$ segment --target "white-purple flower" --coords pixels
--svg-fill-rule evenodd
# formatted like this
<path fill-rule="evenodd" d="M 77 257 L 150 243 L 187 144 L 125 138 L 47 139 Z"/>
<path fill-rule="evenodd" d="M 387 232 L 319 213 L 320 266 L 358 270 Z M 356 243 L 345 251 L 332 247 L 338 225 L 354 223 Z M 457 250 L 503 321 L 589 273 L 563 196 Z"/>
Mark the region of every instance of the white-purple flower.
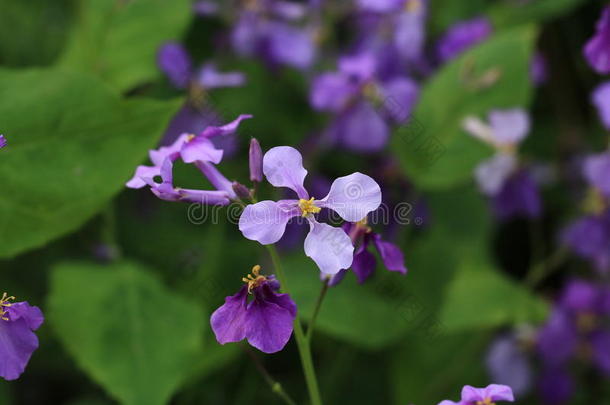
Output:
<path fill-rule="evenodd" d="M 240 115 L 236 120 L 223 126 L 209 126 L 198 135 L 182 134 L 175 142 L 168 146 L 164 146 L 149 152 L 149 156 L 153 166 L 139 165 L 134 175 L 126 184 L 127 187 L 137 189 L 148 185 L 153 193 L 162 199 L 170 201 L 182 201 L 213 205 L 228 205 L 231 199 L 236 197 L 231 182 L 220 173 L 213 164 L 219 164 L 223 156 L 223 150 L 216 148 L 210 139 L 217 136 L 224 136 L 232 134 L 237 130 L 242 120 L 251 118 L 251 115 Z M 208 179 L 217 190 L 194 190 L 175 187 L 173 183 L 173 164 L 180 157 L 185 163 L 194 164 Z M 156 182 L 155 177 L 161 177 L 161 182 Z"/>
<path fill-rule="evenodd" d="M 509 386 L 496 384 L 492 384 L 484 388 L 477 388 L 467 385 L 463 387 L 461 394 L 461 400 L 458 402 L 447 400 L 442 401 L 437 405 L 493 405 L 497 401 L 506 401 L 513 402 L 514 398 L 512 390 Z"/>
<path fill-rule="evenodd" d="M 6 380 L 15 380 L 22 374 L 32 354 L 38 347 L 38 337 L 32 332 L 40 327 L 44 320 L 43 314 L 39 308 L 35 306 L 31 306 L 26 302 L 22 302 L 10 303 L 15 297 L 8 297 L 5 292 L 0 299 L 0 376 Z"/>
<path fill-rule="evenodd" d="M 596 31 L 594 35 L 587 43 L 584 48 L 584 53 L 585 57 L 591 66 L 597 73 L 604 74 L 610 73 L 610 7 L 605 7 L 599 20 L 596 27 Z"/>
<path fill-rule="evenodd" d="M 277 187 L 286 187 L 291 189 L 298 195 L 298 200 L 262 201 L 246 207 L 239 220 L 239 228 L 246 238 L 257 241 L 264 245 L 275 243 L 283 236 L 287 224 L 290 219 L 297 216 L 305 217 L 309 222 L 310 230 L 305 240 L 304 247 L 306 255 L 313 259 L 323 273 L 332 275 L 352 265 L 354 248 L 350 239 L 343 229 L 320 223 L 314 218 L 324 207 L 333 210 L 344 220 L 350 222 L 361 221 L 368 213 L 377 209 L 381 203 L 381 191 L 379 185 L 370 177 L 358 172 L 336 179 L 332 184 L 328 195 L 321 199 L 310 196 L 303 185 L 307 172 L 302 165 L 302 156 L 296 149 L 286 146 L 271 148 L 263 157 L 263 171 L 269 183 Z"/>
<path fill-rule="evenodd" d="M 272 353 L 282 350 L 290 338 L 293 328 L 293 324 L 297 311 L 297 307 L 288 294 L 281 294 L 277 292 L 280 287 L 279 282 L 272 276 L 264 276 L 260 274 L 260 266 L 256 265 L 252 270 L 252 274 L 242 280 L 246 283 L 236 294 L 225 299 L 225 303 L 211 315 L 211 325 L 217 340 L 221 344 L 236 342 L 247 339 L 248 343 L 265 353 Z M 254 299 L 248 302 L 249 295 Z"/>
<path fill-rule="evenodd" d="M 484 17 L 478 17 L 470 20 L 460 22 L 450 27 L 444 35 L 439 41 L 437 48 L 437 54 L 440 61 L 445 62 L 455 58 L 465 51 L 488 38 L 493 30 L 490 21 Z"/>

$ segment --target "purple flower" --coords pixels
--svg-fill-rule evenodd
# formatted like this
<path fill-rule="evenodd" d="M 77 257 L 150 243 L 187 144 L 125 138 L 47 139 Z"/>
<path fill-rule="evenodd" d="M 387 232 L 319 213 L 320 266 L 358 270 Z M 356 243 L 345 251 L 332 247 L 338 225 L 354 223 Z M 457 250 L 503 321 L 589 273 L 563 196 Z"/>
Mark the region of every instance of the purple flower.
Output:
<path fill-rule="evenodd" d="M 5 137 L 4 136 L 0 134 L 0 149 L 6 146 L 7 145 L 7 141 Z"/>
<path fill-rule="evenodd" d="M 583 170 L 584 168 L 584 175 L 589 184 L 591 185 L 601 192 L 605 197 L 610 198 L 610 152 L 606 152 L 599 154 L 590 156 L 585 160 Z"/>
<path fill-rule="evenodd" d="M 297 307 L 288 294 L 282 294 L 278 293 L 280 286 L 273 276 L 264 276 L 260 274 L 260 266 L 256 265 L 252 270 L 252 274 L 242 280 L 246 283 L 236 294 L 225 299 L 225 304 L 218 308 L 211 316 L 211 325 L 218 342 L 223 345 L 230 342 L 237 342 L 247 338 L 249 344 L 266 353 L 274 353 L 282 350 L 290 338 L 293 328 L 293 324 L 297 311 Z M 250 295 L 253 299 L 248 303 Z"/>
<path fill-rule="evenodd" d="M 193 71 L 192 63 L 190 57 L 187 52 L 181 44 L 173 42 L 169 42 L 161 46 L 157 55 L 157 62 L 159 67 L 165 74 L 173 85 L 179 89 L 185 89 L 192 83 L 202 88 L 207 89 L 225 87 L 237 87 L 242 86 L 245 82 L 245 77 L 242 73 L 236 72 L 223 73 L 219 72 L 213 63 L 204 64 L 198 71 Z"/>
<path fill-rule="evenodd" d="M 541 214 L 542 208 L 542 202 L 537 185 L 527 171 L 523 170 L 517 172 L 508 179 L 499 193 L 494 196 L 492 200 L 493 209 L 496 216 L 501 220 L 508 220 L 514 217 L 538 218 Z"/>
<path fill-rule="evenodd" d="M 538 86 L 543 84 L 547 81 L 548 77 L 548 69 L 546 60 L 540 52 L 536 52 L 530 64 L 530 77 L 534 85 Z"/>
<path fill-rule="evenodd" d="M 610 130 L 610 82 L 604 82 L 595 88 L 592 94 L 592 102 L 596 108 L 599 116 L 602 123 L 605 128 Z"/>
<path fill-rule="evenodd" d="M 514 398 L 512 390 L 510 387 L 505 385 L 491 384 L 484 388 L 477 388 L 467 385 L 463 387 L 461 394 L 461 399 L 459 402 L 455 402 L 448 400 L 444 400 L 437 405 L 492 405 L 497 401 L 506 401 L 513 402 Z"/>
<path fill-rule="evenodd" d="M 15 380 L 23 373 L 28 362 L 32 354 L 38 347 L 38 337 L 32 332 L 39 328 L 44 320 L 43 314 L 39 308 L 35 306 L 31 306 L 26 302 L 22 302 L 10 303 L 15 297 L 9 297 L 5 292 L 0 300 L 0 376 L 7 380 Z"/>
<path fill-rule="evenodd" d="M 610 265 L 610 212 L 606 212 L 598 215 L 588 215 L 578 219 L 569 224 L 563 231 L 561 235 L 562 244 L 566 245 L 577 255 L 592 262 L 598 270 L 603 271 L 607 269 Z"/>
<path fill-rule="evenodd" d="M 440 40 L 438 44 L 437 51 L 438 58 L 442 62 L 446 62 L 456 57 L 470 48 L 483 41 L 492 33 L 492 27 L 490 22 L 484 17 L 480 17 L 458 23 L 451 27 Z"/>
<path fill-rule="evenodd" d="M 172 144 L 149 152 L 149 156 L 154 166 L 138 166 L 134 175 L 125 185 L 130 188 L 141 188 L 148 185 L 153 193 L 163 200 L 174 201 L 198 202 L 202 204 L 219 205 L 228 205 L 230 200 L 236 197 L 232 185 L 211 163 L 217 164 L 222 160 L 223 151 L 216 148 L 210 139 L 217 136 L 225 136 L 235 132 L 242 120 L 251 118 L 251 115 L 240 115 L 236 120 L 223 126 L 210 126 L 203 130 L 199 135 L 183 134 Z M 203 173 L 217 190 L 211 191 L 186 189 L 175 187 L 173 183 L 173 164 L 179 157 L 186 163 L 192 163 Z M 154 181 L 156 177 L 161 177 L 161 182 Z"/>
<path fill-rule="evenodd" d="M 530 388 L 532 381 L 533 374 L 531 365 L 524 348 L 524 344 L 520 336 L 515 332 L 510 334 L 501 336 L 494 341 L 490 347 L 486 357 L 486 366 L 493 380 L 511 387 L 515 395 L 525 395 Z"/>
<path fill-rule="evenodd" d="M 371 228 L 366 224 L 366 220 L 358 222 L 345 224 L 343 228 L 350 237 L 354 245 L 358 246 L 355 251 L 353 261 L 351 268 L 357 278 L 359 283 L 364 283 L 373 273 L 376 267 L 376 260 L 374 255 L 368 251 L 368 247 L 373 244 L 380 256 L 386 268 L 390 271 L 395 271 L 403 274 L 407 274 L 407 269 L 404 263 L 404 256 L 399 247 L 392 243 L 383 240 L 380 234 L 373 232 Z M 335 286 L 342 280 L 347 270 L 342 270 L 332 277 L 329 282 L 329 286 Z"/>
<path fill-rule="evenodd" d="M 491 110 L 488 115 L 489 125 L 476 117 L 466 117 L 463 123 L 464 129 L 471 135 L 482 140 L 498 150 L 503 151 L 513 151 L 527 136 L 530 129 L 530 121 L 528 113 L 524 110 L 520 108 L 500 110 Z"/>
<path fill-rule="evenodd" d="M 596 27 L 596 31 L 594 35 L 587 43 L 584 48 L 584 56 L 595 71 L 601 74 L 605 74 L 610 73 L 610 7 L 605 7 L 599 20 Z"/>
<path fill-rule="evenodd" d="M 332 183 L 328 196 L 318 200 L 310 196 L 303 186 L 307 171 L 302 165 L 302 156 L 296 149 L 286 146 L 271 148 L 263 157 L 263 171 L 268 181 L 276 187 L 286 187 L 292 189 L 298 196 L 298 200 L 263 201 L 247 206 L 240 217 L 239 228 L 245 237 L 265 245 L 275 243 L 283 236 L 287 223 L 291 218 L 301 215 L 309 222 L 310 230 L 305 240 L 304 247 L 306 255 L 314 260 L 322 272 L 329 275 L 336 274 L 339 270 L 348 268 L 352 264 L 354 248 L 348 235 L 340 228 L 317 222 L 314 216 L 324 208 L 332 209 L 345 221 L 356 222 L 364 218 L 368 213 L 377 209 L 381 202 L 381 191 L 379 185 L 370 177 L 357 172 L 347 176 L 338 178 Z"/>
<path fill-rule="evenodd" d="M 569 399 L 573 389 L 570 375 L 566 373 L 570 360 L 578 355 L 579 349 L 584 347 L 591 355 L 592 364 L 605 375 L 610 375 L 610 329 L 607 325 L 610 309 L 607 304 L 610 297 L 610 289 L 584 280 L 576 279 L 568 283 L 556 304 L 551 316 L 538 333 L 537 350 L 543 363 L 544 372 L 540 384 L 541 393 L 548 403 L 561 403 Z M 562 382 L 561 390 L 554 391 L 552 383 Z"/>

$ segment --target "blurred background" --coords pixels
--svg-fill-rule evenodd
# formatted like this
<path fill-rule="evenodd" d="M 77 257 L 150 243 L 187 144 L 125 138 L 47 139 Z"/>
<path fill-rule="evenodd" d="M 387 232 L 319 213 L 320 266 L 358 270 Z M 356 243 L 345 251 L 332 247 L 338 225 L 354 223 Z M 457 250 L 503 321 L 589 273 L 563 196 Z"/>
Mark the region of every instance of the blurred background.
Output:
<path fill-rule="evenodd" d="M 245 0 L 241 1 L 141 0 L 0 0 L 0 130 L 9 144 L 0 150 L 0 266 L 3 290 L 42 309 L 47 320 L 37 333 L 41 343 L 20 380 L 0 383 L 0 404 L 131 405 L 280 404 L 251 357 L 255 356 L 301 405 L 308 402 L 294 341 L 278 354 L 266 355 L 240 344 L 218 345 L 209 325 L 209 315 L 237 290 L 254 263 L 272 269 L 266 250 L 237 231 L 238 207 L 213 207 L 158 200 L 148 189 L 134 190 L 124 187 L 138 165 L 146 163 L 148 150 L 173 142 L 182 132 L 198 133 L 208 125 L 230 122 L 240 114 L 254 114 L 234 135 L 214 142 L 226 152 L 220 168 L 227 178 L 249 185 L 248 146 L 253 136 L 264 150 L 290 144 L 303 154 L 311 194 L 322 198 L 334 178 L 358 171 L 371 175 L 383 187 L 384 211 L 368 221 L 373 230 L 402 249 L 408 274 L 391 273 L 378 259 L 375 273 L 362 284 L 350 270 L 342 282 L 329 290 L 317 322 L 312 349 L 325 404 L 435 404 L 446 398 L 456 400 L 463 385 L 509 384 L 521 404 L 610 404 L 610 291 L 607 283 L 610 266 L 610 163 L 606 163 L 610 117 L 602 88 L 605 72 L 583 48 L 597 34 L 600 59 L 610 51 L 610 23 L 597 25 L 606 3 L 592 0 Z M 321 286 L 318 270 L 301 249 L 307 226 L 294 223 L 278 245 L 294 299 L 305 322 L 311 314 Z M 178 162 L 174 169 L 175 185 L 209 190 L 211 184 L 193 167 Z M 259 199 L 281 199 L 286 195 L 264 182 L 258 188 Z"/>

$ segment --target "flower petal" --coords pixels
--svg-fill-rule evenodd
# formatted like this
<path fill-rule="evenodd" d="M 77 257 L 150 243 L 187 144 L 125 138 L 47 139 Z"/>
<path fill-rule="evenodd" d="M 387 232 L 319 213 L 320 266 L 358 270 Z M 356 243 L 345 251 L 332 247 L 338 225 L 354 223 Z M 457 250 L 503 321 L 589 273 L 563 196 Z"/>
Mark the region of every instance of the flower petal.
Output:
<path fill-rule="evenodd" d="M 584 164 L 584 174 L 588 182 L 602 192 L 606 197 L 610 197 L 610 153 L 606 152 L 600 154 L 594 155 L 587 158 Z"/>
<path fill-rule="evenodd" d="M 343 229 L 335 227 L 310 219 L 310 231 L 305 239 L 304 248 L 306 255 L 313 259 L 323 273 L 333 275 L 343 269 L 347 269 L 352 265 L 354 248 L 349 237 Z"/>
<path fill-rule="evenodd" d="M 338 213 L 345 220 L 351 222 L 356 222 L 362 220 L 368 213 L 376 210 L 381 205 L 381 190 L 378 184 L 370 177 L 361 173 L 357 172 L 350 175 L 338 178 L 332 183 L 331 188 L 327 196 L 318 203 L 318 206 L 331 209 Z"/>
<path fill-rule="evenodd" d="M 0 320 L 0 376 L 7 380 L 15 380 L 22 374 L 32 354 L 38 347 L 38 338 L 32 331 L 27 318 L 18 318 L 20 319 L 10 321 Z"/>
<path fill-rule="evenodd" d="M 364 244 L 359 247 L 354 256 L 352 265 L 352 269 L 356 276 L 359 284 L 363 284 L 373 273 L 376 267 L 376 260 L 374 255 L 367 250 Z"/>
<path fill-rule="evenodd" d="M 187 87 L 189 83 L 191 75 L 191 59 L 184 47 L 180 44 L 175 42 L 169 42 L 163 45 L 162 45 L 157 54 L 157 63 L 161 71 L 163 71 L 170 81 L 176 88 L 183 89 Z"/>
<path fill-rule="evenodd" d="M 296 192 L 300 199 L 308 199 L 309 195 L 302 185 L 307 174 L 307 170 L 303 167 L 301 154 L 294 148 L 287 146 L 279 146 L 271 149 L 264 155 L 263 162 L 263 171 L 269 183 L 276 187 L 287 187 Z"/>
<path fill-rule="evenodd" d="M 407 269 L 404 263 L 404 256 L 401 250 L 394 244 L 389 242 L 383 241 L 379 234 L 374 234 L 373 239 L 376 249 L 377 249 L 386 268 L 391 271 L 396 271 L 406 275 Z"/>
<path fill-rule="evenodd" d="M 223 154 L 223 150 L 217 149 L 211 141 L 206 137 L 201 135 L 185 142 L 182 146 L 180 153 L 182 160 L 186 163 L 193 163 L 197 161 L 206 162 L 211 162 L 217 165 L 222 160 Z"/>
<path fill-rule="evenodd" d="M 514 396 L 511 387 L 505 385 L 495 384 L 489 384 L 485 389 L 485 398 L 489 397 L 493 401 L 514 401 Z"/>
<path fill-rule="evenodd" d="M 27 302 L 18 302 L 14 303 L 9 307 L 7 309 L 11 321 L 15 321 L 19 319 L 24 319 L 28 327 L 32 330 L 37 330 L 41 326 L 44 321 L 44 317 L 42 311 L 36 306 L 30 306 Z"/>
<path fill-rule="evenodd" d="M 246 80 L 244 74 L 240 72 L 220 72 L 213 63 L 204 64 L 197 74 L 196 79 L 197 83 L 201 85 L 204 89 L 208 89 L 224 87 L 236 87 L 243 86 Z"/>
<path fill-rule="evenodd" d="M 516 109 L 502 110 L 494 110 L 489 113 L 489 120 L 492 131 L 493 142 L 498 145 L 515 145 L 521 142 L 527 135 L 530 129 L 530 121 L 529 116 L 526 111 L 520 108 L 514 108 Z"/>
<path fill-rule="evenodd" d="M 161 166 L 165 160 L 165 159 L 169 157 L 173 160 L 177 159 L 180 153 L 182 147 L 189 137 L 190 134 L 184 133 L 179 136 L 176 139 L 173 143 L 167 146 L 163 146 L 155 150 L 150 150 L 149 153 L 150 160 L 152 161 L 154 166 Z"/>
<path fill-rule="evenodd" d="M 292 333 L 294 317 L 289 310 L 278 305 L 272 302 L 260 299 L 255 299 L 248 307 L 246 323 L 246 333 L 249 344 L 266 353 L 274 353 L 282 350 L 289 340 Z"/>
<path fill-rule="evenodd" d="M 180 201 L 194 203 L 203 205 L 222 206 L 230 205 L 230 196 L 224 191 L 200 190 L 178 188 L 175 192 L 178 194 Z"/>
<path fill-rule="evenodd" d="M 233 189 L 233 185 L 215 166 L 210 163 L 199 161 L 195 163 L 197 167 L 217 190 L 224 191 L 231 199 L 235 199 L 236 195 Z"/>
<path fill-rule="evenodd" d="M 480 163 L 475 170 L 475 178 L 478 186 L 482 193 L 488 196 L 493 196 L 498 194 L 502 189 L 507 180 L 517 167 L 517 162 L 516 158 L 513 154 L 501 153 L 497 153 L 496 155 Z"/>
<path fill-rule="evenodd" d="M 148 166 L 142 165 L 137 167 L 134 176 L 125 184 L 129 188 L 138 189 L 143 187 L 152 182 L 155 176 L 160 176 L 161 172 L 160 167 L 154 166 Z"/>
<path fill-rule="evenodd" d="M 221 136 L 233 134 L 238 128 L 241 122 L 241 121 L 252 118 L 254 116 L 247 114 L 243 114 L 238 116 L 235 120 L 229 123 L 222 126 L 209 126 L 201 132 L 201 136 L 208 137 L 208 138 L 217 136 Z"/>
<path fill-rule="evenodd" d="M 338 139 L 342 146 L 354 151 L 364 153 L 372 153 L 380 151 L 386 146 L 390 134 L 388 124 L 378 112 L 370 103 L 362 101 L 358 103 L 337 117 L 332 128 L 333 136 Z"/>
<path fill-rule="evenodd" d="M 212 329 L 216 336 L 217 341 L 221 344 L 240 341 L 246 337 L 247 300 L 248 291 L 247 286 L 243 286 L 238 293 L 225 299 L 225 303 L 212 314 L 210 320 Z"/>
<path fill-rule="evenodd" d="M 275 243 L 281 238 L 285 231 L 286 225 L 290 218 L 299 215 L 299 211 L 296 205 L 296 201 L 282 201 L 276 202 L 267 200 L 246 206 L 239 219 L 239 229 L 246 238 L 257 241 L 264 245 Z"/>
<path fill-rule="evenodd" d="M 311 87 L 310 96 L 310 103 L 316 110 L 323 111 L 329 111 L 338 112 L 344 108 L 347 104 L 348 100 L 356 94 L 357 88 L 351 81 L 348 76 L 340 73 L 332 72 L 322 74 L 315 78 Z"/>

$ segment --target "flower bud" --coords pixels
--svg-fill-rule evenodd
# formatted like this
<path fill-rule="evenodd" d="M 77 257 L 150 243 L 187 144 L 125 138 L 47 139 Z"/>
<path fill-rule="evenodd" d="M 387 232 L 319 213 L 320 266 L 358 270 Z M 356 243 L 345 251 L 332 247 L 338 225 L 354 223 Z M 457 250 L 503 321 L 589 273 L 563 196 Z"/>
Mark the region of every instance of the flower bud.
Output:
<path fill-rule="evenodd" d="M 254 182 L 261 182 L 263 178 L 262 167 L 262 159 L 263 161 L 261 146 L 256 138 L 252 138 L 250 143 L 249 154 L 249 162 L 250 176 L 250 180 Z"/>
<path fill-rule="evenodd" d="M 251 193 L 249 189 L 245 186 L 244 185 L 237 182 L 233 182 L 232 185 L 233 190 L 237 196 L 238 198 L 247 200 L 251 199 Z"/>

